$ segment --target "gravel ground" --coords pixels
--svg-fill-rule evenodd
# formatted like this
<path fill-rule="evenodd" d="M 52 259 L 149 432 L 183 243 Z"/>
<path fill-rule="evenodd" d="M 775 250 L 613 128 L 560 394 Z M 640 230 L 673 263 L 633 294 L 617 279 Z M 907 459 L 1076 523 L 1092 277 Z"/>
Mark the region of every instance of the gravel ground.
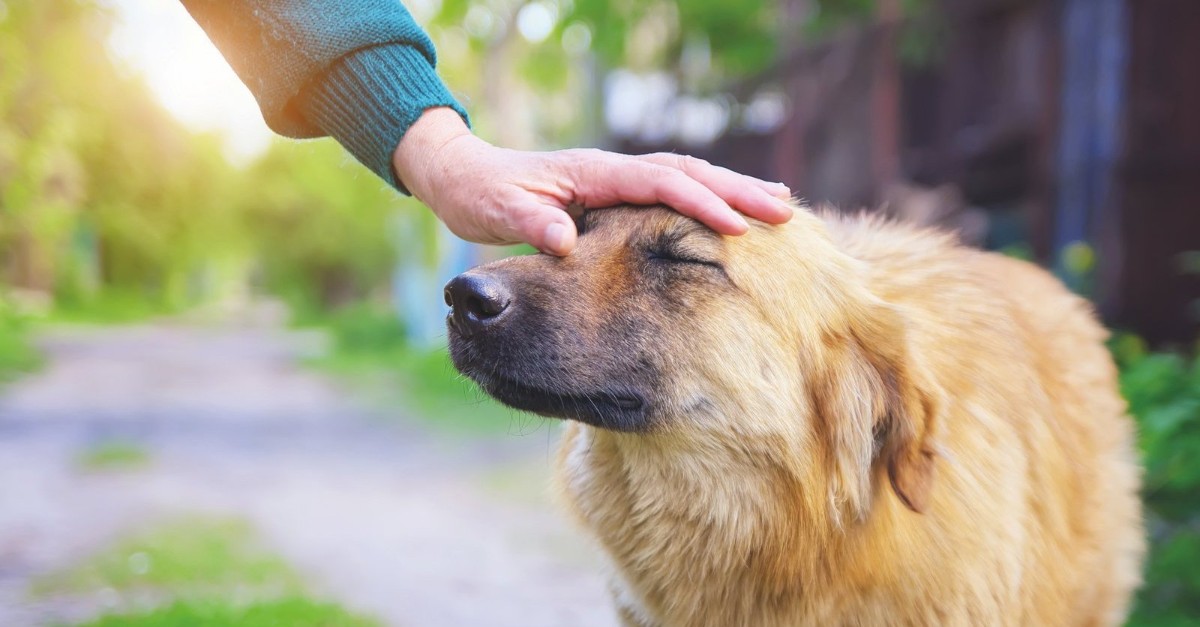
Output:
<path fill-rule="evenodd" d="M 298 359 L 320 349 L 321 338 L 261 323 L 217 326 L 179 323 L 57 331 L 40 339 L 50 361 L 41 372 L 7 387 L 0 396 L 0 625 L 16 627 L 86 619 L 115 602 L 112 593 L 72 599 L 31 597 L 28 584 L 37 576 L 77 562 L 120 535 L 170 516 L 196 513 L 245 518 L 257 527 L 266 542 L 296 567 L 317 593 L 398 626 L 614 626 L 596 553 L 553 506 L 546 494 L 553 448 L 549 424 L 531 435 L 468 439 L 442 438 L 397 415 L 382 416 L 331 380 L 297 366 Z M 82 450 L 111 439 L 136 443 L 151 455 L 145 467 L 116 471 L 87 470 L 78 463 Z"/>

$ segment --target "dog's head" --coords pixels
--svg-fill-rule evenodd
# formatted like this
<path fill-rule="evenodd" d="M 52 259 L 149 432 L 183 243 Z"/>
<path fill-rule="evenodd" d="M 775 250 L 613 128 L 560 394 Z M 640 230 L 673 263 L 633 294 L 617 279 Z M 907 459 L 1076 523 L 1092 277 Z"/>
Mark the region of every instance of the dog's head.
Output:
<path fill-rule="evenodd" d="M 446 287 L 450 348 L 454 364 L 488 393 L 511 407 L 620 432 L 678 435 L 698 444 L 753 452 L 762 441 L 826 469 L 831 498 L 861 515 L 871 499 L 873 468 L 884 468 L 904 504 L 919 512 L 924 506 L 933 469 L 927 437 L 936 401 L 908 351 L 901 314 L 869 292 L 865 267 L 833 246 L 820 220 L 804 210 L 786 227 L 755 225 L 751 235 L 723 238 L 694 221 L 664 209 L 617 208 L 586 213 L 576 251 L 566 258 L 543 255 L 511 258 L 476 268 L 452 280 Z"/>

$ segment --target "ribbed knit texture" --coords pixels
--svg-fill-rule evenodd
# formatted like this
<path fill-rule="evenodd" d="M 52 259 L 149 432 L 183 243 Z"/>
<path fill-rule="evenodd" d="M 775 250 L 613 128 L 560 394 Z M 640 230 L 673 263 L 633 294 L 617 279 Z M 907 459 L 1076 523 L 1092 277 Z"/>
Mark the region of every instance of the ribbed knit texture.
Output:
<path fill-rule="evenodd" d="M 304 116 L 336 139 L 361 162 L 401 191 L 407 191 L 394 174 L 390 157 L 406 131 L 427 108 L 450 105 L 466 120 L 466 113 L 450 94 L 424 56 L 412 47 L 392 45 L 360 50 L 336 63 L 326 75 L 296 100 Z"/>
<path fill-rule="evenodd" d="M 466 118 L 465 112 L 435 74 L 436 57 L 432 43 L 398 0 L 182 0 L 186 8 L 203 28 L 254 95 L 268 125 L 277 133 L 296 138 L 332 135 L 357 158 L 385 180 L 403 191 L 391 170 L 391 156 L 404 133 L 425 109 L 436 106 L 450 106 Z"/>

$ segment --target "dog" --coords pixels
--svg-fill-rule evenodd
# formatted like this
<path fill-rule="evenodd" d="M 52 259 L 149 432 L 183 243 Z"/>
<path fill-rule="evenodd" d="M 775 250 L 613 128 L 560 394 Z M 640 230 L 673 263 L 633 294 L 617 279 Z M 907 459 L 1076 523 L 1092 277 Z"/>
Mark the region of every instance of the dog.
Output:
<path fill-rule="evenodd" d="M 1117 389 L 1115 366 L 1104 346 L 1106 334 L 1087 303 L 1035 265 L 962 246 L 946 234 L 867 217 L 802 210 L 783 227 L 754 223 L 749 235 L 725 238 L 668 209 L 620 207 L 586 213 L 576 253 L 564 258 L 541 255 L 505 259 L 469 271 L 447 284 L 449 345 L 454 365 L 488 394 L 513 408 L 568 420 L 556 465 L 556 481 L 569 508 L 611 559 L 613 596 L 620 619 L 628 626 L 965 625 L 1117 625 L 1126 616 L 1145 550 L 1133 425 Z"/>

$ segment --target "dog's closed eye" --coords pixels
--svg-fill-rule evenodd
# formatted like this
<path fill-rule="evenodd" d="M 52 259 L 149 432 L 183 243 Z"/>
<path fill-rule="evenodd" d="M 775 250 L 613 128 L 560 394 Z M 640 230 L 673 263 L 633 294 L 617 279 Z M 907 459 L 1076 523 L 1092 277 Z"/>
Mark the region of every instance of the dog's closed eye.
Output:
<path fill-rule="evenodd" d="M 723 270 L 723 266 L 719 262 L 691 256 L 689 253 L 666 249 L 661 250 L 655 249 L 651 249 L 648 253 L 647 258 L 653 262 L 661 262 L 681 264 L 687 264 L 711 267 L 716 269 Z"/>
<path fill-rule="evenodd" d="M 687 231 L 673 230 L 663 234 L 650 244 L 646 250 L 647 259 L 652 263 L 683 264 L 702 266 L 724 271 L 724 267 L 698 240 L 702 236 L 696 235 L 691 237 Z"/>

